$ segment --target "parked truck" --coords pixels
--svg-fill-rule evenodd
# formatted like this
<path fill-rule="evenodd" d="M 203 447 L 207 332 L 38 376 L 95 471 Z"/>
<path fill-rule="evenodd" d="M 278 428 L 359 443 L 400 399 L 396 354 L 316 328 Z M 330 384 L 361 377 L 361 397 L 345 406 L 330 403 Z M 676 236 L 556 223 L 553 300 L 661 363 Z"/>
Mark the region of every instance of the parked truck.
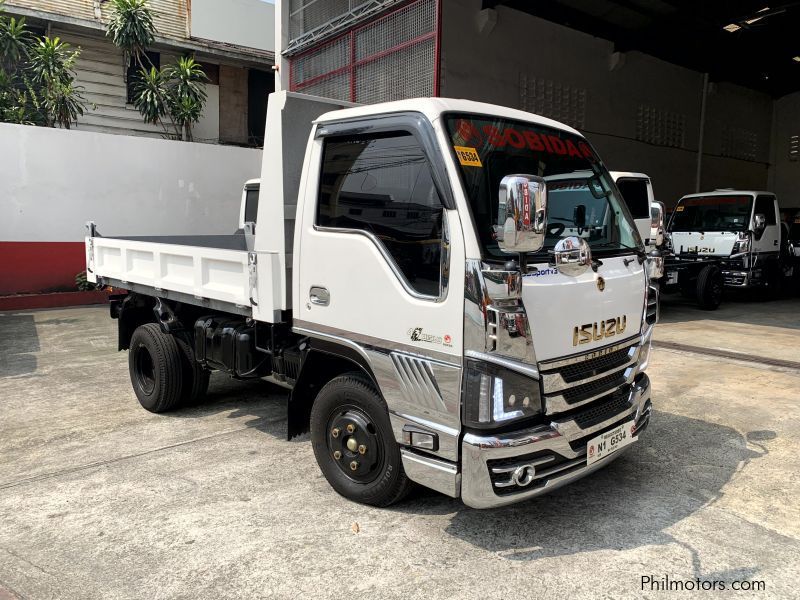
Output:
<path fill-rule="evenodd" d="M 788 251 L 780 223 L 777 197 L 770 192 L 726 189 L 684 196 L 675 207 L 668 229 L 674 255 L 686 261 L 704 262 L 719 269 L 718 282 L 715 286 L 721 294 L 721 287 L 743 290 L 760 289 L 770 297 L 779 297 L 787 276 L 791 276 L 791 266 L 787 258 Z"/>
<path fill-rule="evenodd" d="M 509 504 L 555 489 L 605 466 L 640 437 L 651 417 L 651 390 L 646 371 L 659 300 L 639 234 L 602 161 L 583 136 L 565 125 L 525 112 L 463 100 L 419 99 L 359 107 L 340 107 L 319 99 L 280 91 L 270 96 L 262 177 L 244 186 L 239 231 L 229 236 L 102 237 L 92 222 L 86 244 L 88 280 L 129 291 L 112 301 L 111 313 L 118 321 L 118 349 L 129 351 L 129 371 L 136 396 L 145 409 L 160 413 L 197 400 L 205 392 L 212 369 L 239 379 L 261 378 L 288 389 L 288 438 L 308 432 L 321 471 L 338 494 L 359 502 L 383 507 L 401 499 L 413 481 L 480 508 Z"/>

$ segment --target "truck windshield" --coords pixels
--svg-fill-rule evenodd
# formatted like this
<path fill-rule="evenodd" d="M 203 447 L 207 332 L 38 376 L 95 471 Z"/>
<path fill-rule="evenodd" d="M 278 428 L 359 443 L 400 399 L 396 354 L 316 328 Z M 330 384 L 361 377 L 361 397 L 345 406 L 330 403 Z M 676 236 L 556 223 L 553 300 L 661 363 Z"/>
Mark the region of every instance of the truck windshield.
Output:
<path fill-rule="evenodd" d="M 635 226 L 606 169 L 586 140 L 580 136 L 556 129 L 527 122 L 467 114 L 450 114 L 444 118 L 485 258 L 506 260 L 509 256 L 500 250 L 495 238 L 494 227 L 498 211 L 500 183 L 503 177 L 514 174 L 528 174 L 544 178 L 548 187 L 548 234 L 540 254 L 545 255 L 563 237 L 576 235 L 585 238 L 595 253 L 610 254 L 641 249 L 641 241 Z"/>
<path fill-rule="evenodd" d="M 749 224 L 753 198 L 748 195 L 717 195 L 711 196 L 694 197 L 682 199 L 675 208 L 670 227 L 671 232 L 689 232 L 722 231 L 737 232 L 746 230 Z"/>

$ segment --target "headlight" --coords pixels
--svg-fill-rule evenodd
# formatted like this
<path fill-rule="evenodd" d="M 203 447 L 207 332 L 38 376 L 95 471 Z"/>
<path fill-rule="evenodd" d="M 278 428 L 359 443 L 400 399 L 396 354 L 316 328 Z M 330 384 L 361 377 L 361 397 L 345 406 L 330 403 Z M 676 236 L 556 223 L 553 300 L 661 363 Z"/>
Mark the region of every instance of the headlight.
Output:
<path fill-rule="evenodd" d="M 500 426 L 516 420 L 533 417 L 542 413 L 542 407 L 538 381 L 497 365 L 467 359 L 465 371 L 465 392 L 464 396 L 465 412 L 465 424 L 470 427 L 485 428 Z"/>
<path fill-rule="evenodd" d="M 751 237 L 749 232 L 740 232 L 733 246 L 732 250 L 731 255 L 735 255 L 749 252 L 751 247 Z"/>

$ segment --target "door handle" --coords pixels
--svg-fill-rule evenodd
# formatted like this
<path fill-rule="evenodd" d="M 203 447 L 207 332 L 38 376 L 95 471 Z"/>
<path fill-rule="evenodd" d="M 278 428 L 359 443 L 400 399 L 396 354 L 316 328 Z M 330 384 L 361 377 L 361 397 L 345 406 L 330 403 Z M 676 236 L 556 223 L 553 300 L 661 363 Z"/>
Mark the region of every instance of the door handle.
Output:
<path fill-rule="evenodd" d="M 310 303 L 321 306 L 328 306 L 330 302 L 330 293 L 326 288 L 317 286 L 311 286 L 309 294 Z"/>

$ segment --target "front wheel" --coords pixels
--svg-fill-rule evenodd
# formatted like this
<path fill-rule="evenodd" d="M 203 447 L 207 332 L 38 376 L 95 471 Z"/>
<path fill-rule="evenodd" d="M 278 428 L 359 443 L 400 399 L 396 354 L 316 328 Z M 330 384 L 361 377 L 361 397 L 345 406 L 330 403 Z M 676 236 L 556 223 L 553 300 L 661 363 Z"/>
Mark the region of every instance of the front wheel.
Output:
<path fill-rule="evenodd" d="M 311 440 L 316 460 L 329 484 L 341 495 L 356 502 L 382 507 L 398 502 L 407 494 L 411 484 L 403 470 L 399 446 L 394 438 L 386 404 L 368 379 L 359 373 L 350 373 L 335 378 L 326 384 L 318 394 L 311 411 Z"/>
<path fill-rule="evenodd" d="M 719 268 L 713 265 L 708 265 L 702 269 L 697 278 L 696 294 L 698 305 L 705 310 L 716 310 L 721 303 L 723 294 L 724 282 L 722 274 Z"/>

